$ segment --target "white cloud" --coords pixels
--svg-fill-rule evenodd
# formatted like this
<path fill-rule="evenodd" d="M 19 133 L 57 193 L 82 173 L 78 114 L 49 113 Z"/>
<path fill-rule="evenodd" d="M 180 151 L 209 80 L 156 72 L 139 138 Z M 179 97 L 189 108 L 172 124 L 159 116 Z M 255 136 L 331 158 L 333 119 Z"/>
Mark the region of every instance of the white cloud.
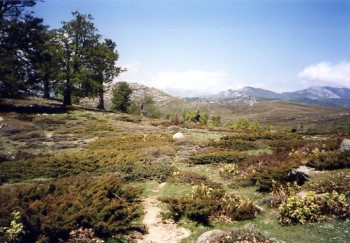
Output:
<path fill-rule="evenodd" d="M 116 65 L 126 69 L 128 70 L 125 72 L 119 73 L 121 74 L 117 77 L 116 77 L 114 81 L 132 81 L 137 80 L 140 72 L 141 66 L 142 68 L 142 63 L 138 61 L 133 61 L 135 62 L 127 63 L 118 63 L 118 65 Z"/>
<path fill-rule="evenodd" d="M 298 74 L 298 78 L 304 82 L 308 84 L 315 85 L 322 85 L 320 86 L 327 85 L 341 87 L 350 87 L 350 62 L 342 62 L 335 64 L 328 62 L 320 62 L 320 63 L 307 67 L 302 71 Z"/>
<path fill-rule="evenodd" d="M 187 91 L 191 91 L 192 95 L 195 93 L 198 94 L 211 94 L 219 92 L 230 88 L 234 88 L 232 82 L 230 82 L 227 73 L 223 71 L 213 71 L 193 70 L 183 71 L 184 72 L 176 71 L 162 71 L 157 73 L 151 77 L 149 82 L 147 82 L 148 85 L 164 90 L 176 92 L 180 93 L 184 93 Z"/>

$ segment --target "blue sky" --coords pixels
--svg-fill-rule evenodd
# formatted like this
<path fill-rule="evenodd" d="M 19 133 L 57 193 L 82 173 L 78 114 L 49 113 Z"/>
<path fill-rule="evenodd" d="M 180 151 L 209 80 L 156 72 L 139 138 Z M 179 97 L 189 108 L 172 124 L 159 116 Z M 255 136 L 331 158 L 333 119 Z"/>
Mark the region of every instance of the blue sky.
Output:
<path fill-rule="evenodd" d="M 118 66 L 126 67 L 128 71 L 120 75 L 116 80 L 124 80 L 146 84 L 178 95 L 187 96 L 218 92 L 227 89 L 238 89 L 248 85 L 279 92 L 293 91 L 316 85 L 342 87 L 350 87 L 350 1 L 344 0 L 138 0 L 47 0 L 42 3 L 38 3 L 34 10 L 37 16 L 44 18 L 44 22 L 52 28 L 59 28 L 62 21 L 72 19 L 71 12 L 77 10 L 81 13 L 93 15 L 95 25 L 103 37 L 113 39 L 117 44 L 117 49 L 120 55 Z"/>

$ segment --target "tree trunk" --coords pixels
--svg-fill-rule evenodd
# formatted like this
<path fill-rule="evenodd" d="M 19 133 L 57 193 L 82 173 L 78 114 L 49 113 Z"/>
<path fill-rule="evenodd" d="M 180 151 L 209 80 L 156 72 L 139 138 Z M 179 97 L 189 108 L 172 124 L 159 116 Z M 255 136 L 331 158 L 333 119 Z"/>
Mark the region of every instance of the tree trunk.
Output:
<path fill-rule="evenodd" d="M 47 81 L 44 81 L 44 85 L 43 96 L 45 99 L 50 99 L 50 90 L 49 81 L 45 80 Z"/>
<path fill-rule="evenodd" d="M 66 106 L 71 106 L 72 104 L 71 90 L 72 88 L 70 82 L 70 81 L 71 80 L 67 79 L 66 88 L 65 86 L 64 94 L 64 98 L 63 105 Z"/>
<path fill-rule="evenodd" d="M 104 104 L 104 95 L 103 84 L 100 85 L 103 86 L 99 88 L 99 103 L 97 107 L 97 109 L 103 110 L 105 109 Z"/>

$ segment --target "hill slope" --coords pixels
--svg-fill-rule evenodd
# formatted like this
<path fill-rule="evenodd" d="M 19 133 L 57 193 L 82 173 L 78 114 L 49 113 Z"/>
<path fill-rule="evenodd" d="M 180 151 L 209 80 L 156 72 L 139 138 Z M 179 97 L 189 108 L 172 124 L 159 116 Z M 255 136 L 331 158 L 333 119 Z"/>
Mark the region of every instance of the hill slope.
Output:
<path fill-rule="evenodd" d="M 133 92 L 131 96 L 131 100 L 139 105 L 141 101 L 145 96 L 151 96 L 155 102 L 157 109 L 162 113 L 171 113 L 180 112 L 180 114 L 183 110 L 192 109 L 197 109 L 192 104 L 182 99 L 168 94 L 158 89 L 151 87 L 146 86 L 141 84 L 132 82 L 128 82 L 129 86 L 132 88 Z M 111 110 L 112 106 L 111 100 L 112 94 L 111 95 L 112 86 L 108 86 L 104 98 L 106 110 Z M 94 99 L 83 99 L 80 103 L 82 106 L 94 108 L 98 105 L 98 99 L 96 98 Z"/>

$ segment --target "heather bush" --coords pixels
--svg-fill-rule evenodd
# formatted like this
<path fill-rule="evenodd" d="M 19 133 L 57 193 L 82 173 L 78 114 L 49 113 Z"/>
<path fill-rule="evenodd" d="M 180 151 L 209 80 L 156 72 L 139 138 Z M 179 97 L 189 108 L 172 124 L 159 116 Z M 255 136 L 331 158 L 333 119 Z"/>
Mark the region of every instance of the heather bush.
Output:
<path fill-rule="evenodd" d="M 139 197 L 141 190 L 124 184 L 119 178 L 112 174 L 99 177 L 81 176 L 73 177 L 62 179 L 45 184 L 28 185 L 23 187 L 19 185 L 13 185 L 12 189 L 0 190 L 1 205 L 0 214 L 7 217 L 1 220 L 1 226 L 7 226 L 10 220 L 8 210 L 16 207 L 21 214 L 24 227 L 26 233 L 25 238 L 25 242 L 33 242 L 40 238 L 53 242 L 57 242 L 59 238 L 64 240 L 69 237 L 69 232 L 82 228 L 87 228 L 92 229 L 97 236 L 104 237 L 110 237 L 120 234 L 127 234 L 132 231 L 136 230 L 143 231 L 142 226 L 135 224 L 142 214 L 142 209 L 140 206 Z"/>
<path fill-rule="evenodd" d="M 300 167 L 300 160 L 293 158 L 291 158 L 285 153 L 268 154 L 264 153 L 265 154 L 260 154 L 252 159 L 246 163 L 251 165 L 254 169 L 249 175 L 248 173 L 248 178 L 259 187 L 259 190 L 264 191 L 271 191 L 274 181 L 282 183 L 289 182 L 288 174 L 291 170 Z"/>
<path fill-rule="evenodd" d="M 320 152 L 317 148 L 313 150 L 309 160 L 306 165 L 314 168 L 320 170 L 330 170 L 346 168 L 350 168 L 350 151 L 346 151 L 342 152 L 338 151 L 327 151 L 327 152 L 323 150 Z"/>
<path fill-rule="evenodd" d="M 86 150 L 73 153 L 62 153 L 51 155 L 33 157 L 11 161 L 5 161 L 0 164 L 0 181 L 20 181 L 39 177 L 56 178 L 66 177 L 86 173 L 99 174 L 108 171 L 112 171 L 124 173 L 135 172 L 130 178 L 148 178 L 150 173 L 152 177 L 163 177 L 163 174 L 169 175 L 173 172 L 169 165 L 147 167 L 150 171 L 142 171 L 144 164 L 154 157 L 158 157 L 158 153 L 146 153 L 154 148 L 159 148 L 159 151 L 168 151 L 170 156 L 174 151 L 171 136 L 166 134 L 145 134 L 143 135 L 115 136 L 101 139 L 95 141 L 86 146 Z M 155 171 L 160 172 L 157 176 Z"/>
<path fill-rule="evenodd" d="M 229 140 L 235 139 L 248 140 L 246 141 L 266 140 L 287 140 L 298 139 L 302 139 L 302 136 L 297 134 L 286 133 L 278 132 L 270 132 L 261 131 L 257 132 L 241 132 L 232 134 L 223 138 L 225 138 Z"/>
<path fill-rule="evenodd" d="M 266 144 L 272 148 L 276 153 L 285 152 L 289 152 L 293 150 L 293 149 L 295 150 L 304 147 L 308 142 L 308 141 L 301 139 L 291 139 L 289 140 L 270 140 L 266 141 Z"/>
<path fill-rule="evenodd" d="M 162 201 L 168 204 L 168 216 L 177 221 L 182 217 L 186 217 L 191 220 L 204 224 L 208 224 L 210 220 L 225 218 L 229 220 L 242 220 L 255 218 L 257 211 L 256 206 L 250 200 L 241 198 L 240 196 L 230 195 L 226 193 L 223 189 L 217 188 L 216 189 L 210 188 L 204 185 L 199 186 L 195 186 L 193 190 L 193 195 L 180 198 L 169 197 L 161 198 Z"/>
<path fill-rule="evenodd" d="M 189 185 L 193 186 L 196 185 L 204 185 L 211 188 L 221 188 L 222 186 L 221 184 L 214 182 L 207 177 L 208 176 L 198 174 L 198 173 L 190 171 L 174 171 L 172 175 L 168 177 L 167 182 Z"/>
<path fill-rule="evenodd" d="M 256 149 L 259 147 L 255 142 L 248 140 L 237 139 L 237 138 L 230 136 L 224 136 L 218 141 L 214 141 L 210 143 L 210 146 L 226 149 L 232 149 L 240 151 L 244 151 Z"/>
<path fill-rule="evenodd" d="M 233 130 L 244 131 L 251 131 L 256 132 L 262 130 L 261 125 L 254 121 L 250 121 L 245 119 L 241 119 L 237 121 L 232 121 L 227 124 L 226 123 L 226 128 L 227 127 Z"/>
<path fill-rule="evenodd" d="M 335 191 L 339 193 L 345 193 L 345 194 L 350 196 L 350 169 L 345 169 L 343 170 L 325 171 L 321 173 L 314 174 L 311 178 L 313 179 L 306 183 L 305 188 L 309 189 L 318 193 L 326 193 L 326 192 L 330 193 L 333 191 Z"/>
<path fill-rule="evenodd" d="M 173 174 L 176 168 L 168 164 L 156 163 L 154 164 L 145 165 L 133 164 L 129 164 L 132 166 L 127 167 L 126 170 L 123 170 L 124 174 L 122 176 L 124 180 L 129 181 L 133 181 L 148 180 L 153 179 L 151 180 L 156 180 L 160 182 L 164 182 L 167 178 Z"/>
<path fill-rule="evenodd" d="M 204 154 L 202 154 L 194 155 L 189 157 L 188 162 L 194 164 L 203 164 L 228 163 L 236 163 L 241 161 L 248 157 L 247 156 L 247 155 L 238 151 L 215 151 Z"/>

